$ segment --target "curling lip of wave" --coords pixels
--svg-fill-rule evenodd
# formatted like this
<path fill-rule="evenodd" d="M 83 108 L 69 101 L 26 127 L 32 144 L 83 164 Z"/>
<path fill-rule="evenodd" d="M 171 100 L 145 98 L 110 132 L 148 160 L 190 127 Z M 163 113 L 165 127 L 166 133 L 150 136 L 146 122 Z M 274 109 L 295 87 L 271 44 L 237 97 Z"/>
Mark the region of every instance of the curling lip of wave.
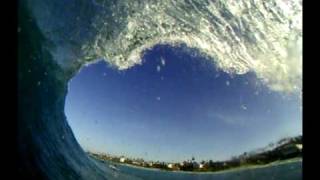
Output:
<path fill-rule="evenodd" d="M 293 0 L 275 0 L 265 1 L 261 0 L 237 1 L 181 0 L 173 1 L 169 0 L 155 1 L 94 1 L 102 10 L 97 13 L 90 25 L 90 31 L 95 33 L 94 37 L 84 42 L 75 54 L 81 51 L 80 64 L 89 63 L 98 58 L 102 58 L 119 69 L 126 69 L 141 63 L 143 52 L 157 44 L 166 44 L 177 45 L 183 42 L 189 47 L 198 49 L 202 56 L 206 56 L 213 60 L 219 68 L 229 73 L 241 74 L 252 71 L 274 91 L 288 92 L 301 91 L 302 73 L 302 2 Z M 56 55 L 57 59 L 63 59 Z M 61 62 L 66 64 L 70 62 Z"/>
<path fill-rule="evenodd" d="M 96 37 L 95 43 L 91 50 L 94 53 L 105 58 L 110 63 L 115 65 L 120 69 L 125 69 L 141 62 L 141 56 L 144 50 L 150 48 L 156 44 L 163 43 L 175 44 L 184 43 L 190 47 L 199 49 L 202 54 L 215 60 L 216 65 L 227 72 L 241 74 L 245 73 L 251 70 L 255 72 L 271 89 L 279 91 L 291 91 L 300 89 L 301 73 L 301 36 L 302 32 L 301 19 L 301 7 L 298 2 L 290 1 L 238 1 L 240 2 L 230 1 L 225 2 L 219 1 L 177 1 L 161 1 L 156 4 L 131 2 L 126 4 L 127 11 L 132 13 L 125 17 L 125 26 L 121 31 L 118 36 L 111 38 L 106 38 L 107 34 L 103 31 Z M 120 21 L 124 19 L 120 16 L 115 16 L 116 20 Z M 108 29 L 108 24 L 99 28 Z M 98 19 L 100 22 L 104 19 Z"/>

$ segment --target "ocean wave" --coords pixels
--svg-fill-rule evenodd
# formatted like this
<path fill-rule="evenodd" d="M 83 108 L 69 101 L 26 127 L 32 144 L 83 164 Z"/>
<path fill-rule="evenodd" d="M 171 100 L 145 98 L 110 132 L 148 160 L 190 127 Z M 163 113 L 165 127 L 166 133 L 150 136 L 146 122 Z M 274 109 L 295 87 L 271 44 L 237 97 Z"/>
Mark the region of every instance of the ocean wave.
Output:
<path fill-rule="evenodd" d="M 292 92 L 301 91 L 302 77 L 302 1 L 290 0 L 275 0 L 265 1 L 261 0 L 239 1 L 209 0 L 174 0 L 148 1 L 144 0 L 130 1 L 114 1 L 110 0 L 102 1 L 96 1 L 91 2 L 63 5 L 63 10 L 61 10 L 61 3 L 51 1 L 32 3 L 38 5 L 32 7 L 37 12 L 42 12 L 37 14 L 39 25 L 46 33 L 48 38 L 59 44 L 54 53 L 57 61 L 63 66 L 74 66 L 75 63 L 82 64 L 90 63 L 98 58 L 102 58 L 119 69 L 126 69 L 140 63 L 144 52 L 157 44 L 169 44 L 175 46 L 183 43 L 189 47 L 198 49 L 201 55 L 209 57 L 220 68 L 227 73 L 243 74 L 251 70 L 269 87 L 273 90 L 283 92 Z M 61 13 L 61 11 L 67 11 L 69 18 L 64 18 L 53 14 Z M 68 13 L 75 8 L 83 10 L 78 13 Z M 43 9 L 51 9 L 52 13 L 44 13 Z M 57 13 L 54 9 L 60 9 Z M 57 29 L 63 32 L 57 33 Z"/>
<path fill-rule="evenodd" d="M 177 46 L 184 42 L 188 47 L 198 49 L 201 55 L 208 57 L 216 63 L 218 67 L 227 72 L 241 74 L 251 71 L 255 72 L 271 89 L 283 92 L 299 91 L 301 87 L 301 41 L 302 37 L 301 16 L 301 2 L 291 1 L 266 1 L 260 0 L 240 1 L 201 1 L 183 0 L 139 1 L 97 0 L 93 1 L 71 0 L 65 1 L 53 0 L 21 0 L 19 4 L 19 50 L 18 93 L 19 97 L 18 110 L 19 114 L 17 143 L 20 174 L 28 175 L 34 179 L 133 179 L 136 173 L 143 176 L 144 172 L 131 171 L 114 177 L 111 170 L 90 159 L 81 148 L 74 137 L 72 131 L 67 122 L 64 112 L 65 99 L 67 92 L 68 82 L 83 65 L 95 62 L 98 58 L 103 58 L 120 70 L 129 68 L 140 63 L 145 50 L 162 43 Z M 265 171 L 247 171 L 242 174 L 228 175 L 236 178 L 249 177 L 254 179 L 266 177 L 271 172 L 280 172 L 273 175 L 277 179 L 283 179 L 283 176 L 295 178 L 301 175 L 300 163 L 294 172 L 291 165 L 281 170 L 269 169 Z M 185 179 L 195 177 L 172 177 L 162 172 L 143 179 L 155 179 L 151 177 L 177 179 Z M 222 179 L 227 176 L 221 174 Z"/>
<path fill-rule="evenodd" d="M 252 71 L 273 90 L 285 92 L 301 91 L 302 63 L 302 50 L 301 46 L 302 36 L 302 27 L 301 2 L 293 1 L 259 1 L 255 0 L 247 1 L 199 1 L 192 0 L 176 1 L 164 0 L 162 1 L 122 1 L 111 7 L 112 13 L 102 14 L 95 19 L 95 23 L 98 33 L 93 41 L 82 46 L 87 57 L 102 57 L 111 64 L 120 69 L 126 69 L 141 63 L 143 52 L 157 44 L 170 44 L 175 46 L 184 43 L 189 47 L 198 49 L 202 55 L 210 58 L 220 68 L 226 72 L 240 74 Z M 111 15 L 113 21 L 104 21 Z M 105 3 L 101 2 L 100 6 L 107 7 Z M 114 30 L 114 26 L 119 27 Z"/>

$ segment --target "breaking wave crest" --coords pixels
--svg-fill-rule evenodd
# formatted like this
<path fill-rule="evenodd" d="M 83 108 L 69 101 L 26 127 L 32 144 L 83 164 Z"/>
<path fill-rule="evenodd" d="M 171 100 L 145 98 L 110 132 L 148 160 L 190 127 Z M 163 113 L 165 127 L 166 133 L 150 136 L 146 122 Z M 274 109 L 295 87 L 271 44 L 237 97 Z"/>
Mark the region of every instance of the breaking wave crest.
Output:
<path fill-rule="evenodd" d="M 210 1 L 186 0 L 182 1 L 165 0 L 156 2 L 150 1 L 122 1 L 110 7 L 111 11 L 112 21 L 104 21 L 108 18 L 104 14 L 97 17 L 95 21 L 99 32 L 93 42 L 83 46 L 87 56 L 94 56 L 103 57 L 110 63 L 121 69 L 125 69 L 141 62 L 141 57 L 145 49 L 151 48 L 156 44 L 170 44 L 175 45 L 184 43 L 189 47 L 198 49 L 202 55 L 207 56 L 214 60 L 217 66 L 226 72 L 240 74 L 253 71 L 273 90 L 290 92 L 301 88 L 302 61 L 301 56 L 302 19 L 301 12 L 301 2 L 291 1 L 259 1 L 255 0 L 247 1 Z M 101 6 L 106 7 L 111 5 L 101 2 Z M 111 28 L 115 26 L 120 28 Z"/>
<path fill-rule="evenodd" d="M 284 92 L 301 91 L 302 72 L 302 2 L 294 0 L 272 0 L 268 1 L 258 0 L 241 1 L 207 0 L 175 0 L 147 1 L 143 0 L 127 1 L 96 0 L 91 2 L 91 6 L 96 9 L 94 14 L 90 8 L 82 8 L 81 14 L 77 14 L 73 20 L 82 23 L 72 29 L 83 28 L 91 36 L 81 37 L 78 33 L 68 34 L 68 40 L 69 46 L 59 46 L 64 48 L 64 54 L 67 47 L 77 55 L 68 57 L 73 59 L 81 54 L 77 59 L 80 64 L 103 58 L 111 64 L 120 69 L 126 69 L 140 63 L 145 50 L 157 44 L 170 44 L 175 46 L 184 43 L 189 47 L 198 49 L 201 55 L 209 57 L 220 68 L 226 72 L 240 74 L 252 71 L 273 90 Z M 81 41 L 77 50 L 71 45 L 74 39 L 86 39 Z M 48 25 L 41 25 L 48 32 L 56 29 L 48 30 Z M 56 55 L 57 59 L 61 62 L 61 57 Z M 48 33 L 51 37 L 55 33 Z M 60 25 L 63 18 L 58 21 Z M 87 20 L 90 15 L 90 21 Z"/>

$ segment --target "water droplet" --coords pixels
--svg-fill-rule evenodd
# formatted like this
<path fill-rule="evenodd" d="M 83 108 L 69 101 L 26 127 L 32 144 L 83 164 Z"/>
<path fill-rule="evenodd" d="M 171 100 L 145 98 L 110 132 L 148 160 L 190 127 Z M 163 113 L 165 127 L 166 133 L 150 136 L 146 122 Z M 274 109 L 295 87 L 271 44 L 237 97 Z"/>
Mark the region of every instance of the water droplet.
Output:
<path fill-rule="evenodd" d="M 226 81 L 226 85 L 229 86 L 230 84 L 230 82 L 228 81 Z"/>
<path fill-rule="evenodd" d="M 162 57 L 161 59 L 161 62 L 162 66 L 165 66 L 165 61 Z"/>
<path fill-rule="evenodd" d="M 157 72 L 160 72 L 161 68 L 158 64 L 157 68 Z"/>
<path fill-rule="evenodd" d="M 159 97 L 156 98 L 159 102 L 161 98 Z"/>

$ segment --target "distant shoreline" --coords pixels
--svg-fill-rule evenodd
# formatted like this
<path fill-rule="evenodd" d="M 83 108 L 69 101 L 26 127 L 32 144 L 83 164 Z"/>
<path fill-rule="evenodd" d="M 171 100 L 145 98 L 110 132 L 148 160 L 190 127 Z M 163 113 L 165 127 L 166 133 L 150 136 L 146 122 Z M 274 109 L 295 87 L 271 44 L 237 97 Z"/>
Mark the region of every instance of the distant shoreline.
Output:
<path fill-rule="evenodd" d="M 108 160 L 106 160 L 104 161 L 110 164 L 116 164 L 120 166 L 125 166 L 140 169 L 145 170 L 156 171 L 160 171 L 178 173 L 197 174 L 214 174 L 230 172 L 245 170 L 253 169 L 257 169 L 264 168 L 272 166 L 276 166 L 288 163 L 292 163 L 301 161 L 302 163 L 303 159 L 302 157 L 296 157 L 291 159 L 281 160 L 275 161 L 267 164 L 259 165 L 246 165 L 241 167 L 237 167 L 228 169 L 213 171 L 191 171 L 173 170 L 169 170 L 157 168 L 151 168 L 153 167 L 148 168 L 146 167 L 133 165 L 131 164 L 115 162 Z"/>
<path fill-rule="evenodd" d="M 258 151 L 245 152 L 237 156 L 233 157 L 228 160 L 224 161 L 214 161 L 210 160 L 199 162 L 195 161 L 194 157 L 191 158 L 192 160 L 183 161 L 182 163 L 174 162 L 152 162 L 144 161 L 143 158 L 133 159 L 127 158 L 123 156 L 114 156 L 106 154 L 88 153 L 93 158 L 103 162 L 109 162 L 112 164 L 117 164 L 132 167 L 152 170 L 155 171 L 176 172 L 197 173 L 212 173 L 233 171 L 246 169 L 261 168 L 267 167 L 275 165 L 280 165 L 284 163 L 299 161 L 302 161 L 302 136 L 295 136 L 297 137 L 284 138 L 280 140 L 274 145 L 273 143 L 265 148 L 261 149 Z"/>

